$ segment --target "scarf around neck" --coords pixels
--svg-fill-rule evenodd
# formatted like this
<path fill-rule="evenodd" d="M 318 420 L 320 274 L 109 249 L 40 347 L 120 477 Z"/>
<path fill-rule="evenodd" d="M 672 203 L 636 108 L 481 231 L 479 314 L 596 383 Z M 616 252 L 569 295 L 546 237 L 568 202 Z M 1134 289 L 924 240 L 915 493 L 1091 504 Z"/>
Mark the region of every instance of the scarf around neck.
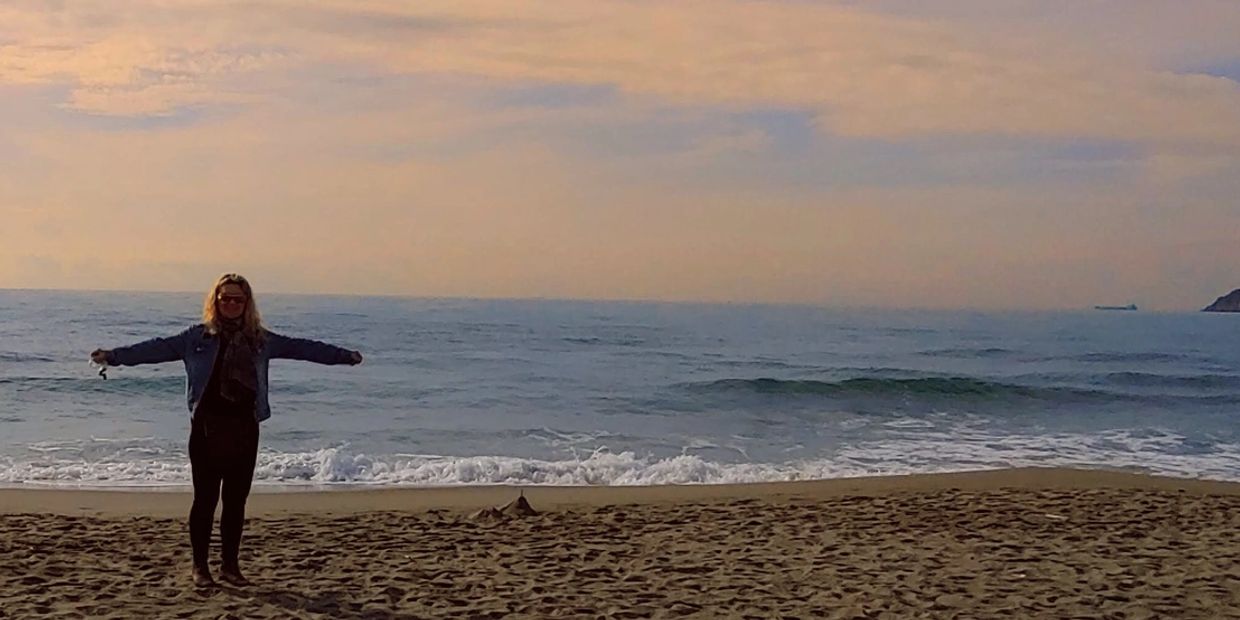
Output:
<path fill-rule="evenodd" d="M 253 401 L 257 392 L 257 371 L 255 363 L 255 355 L 256 343 L 243 331 L 241 322 L 236 320 L 222 320 L 218 322 L 219 330 L 218 336 L 224 349 L 220 370 L 219 393 L 222 398 L 233 403 L 245 404 Z"/>

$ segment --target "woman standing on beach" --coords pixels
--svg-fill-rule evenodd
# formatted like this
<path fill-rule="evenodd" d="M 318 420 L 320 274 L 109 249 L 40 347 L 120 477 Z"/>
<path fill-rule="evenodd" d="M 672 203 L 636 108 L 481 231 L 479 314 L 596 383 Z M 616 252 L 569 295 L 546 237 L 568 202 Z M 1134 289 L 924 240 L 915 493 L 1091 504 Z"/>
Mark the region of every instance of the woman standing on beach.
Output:
<path fill-rule="evenodd" d="M 244 519 L 244 507 L 250 490 L 256 462 L 260 422 L 271 416 L 267 393 L 269 360 L 283 358 L 327 364 L 361 364 L 362 354 L 313 340 L 285 337 L 265 329 L 249 282 L 239 274 L 223 274 L 208 292 L 203 307 L 202 322 L 174 336 L 153 339 L 112 350 L 95 350 L 90 356 L 95 363 L 120 366 L 183 360 L 187 375 L 187 399 L 192 421 L 188 448 L 195 495 L 189 517 L 190 538 L 193 555 L 193 583 L 200 588 L 214 585 L 208 566 L 208 549 L 215 509 L 222 492 L 221 535 L 221 580 L 237 586 L 249 585 L 239 568 L 238 557 Z"/>

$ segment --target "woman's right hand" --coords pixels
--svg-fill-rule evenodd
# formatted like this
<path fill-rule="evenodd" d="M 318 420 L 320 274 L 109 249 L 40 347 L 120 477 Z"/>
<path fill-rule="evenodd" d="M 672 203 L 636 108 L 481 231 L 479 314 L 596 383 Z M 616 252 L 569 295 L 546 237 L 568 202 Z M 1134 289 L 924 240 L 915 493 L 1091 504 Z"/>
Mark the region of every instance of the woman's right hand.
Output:
<path fill-rule="evenodd" d="M 97 349 L 91 353 L 91 361 L 97 364 L 102 365 L 106 363 L 108 353 L 110 353 L 110 350 Z"/>

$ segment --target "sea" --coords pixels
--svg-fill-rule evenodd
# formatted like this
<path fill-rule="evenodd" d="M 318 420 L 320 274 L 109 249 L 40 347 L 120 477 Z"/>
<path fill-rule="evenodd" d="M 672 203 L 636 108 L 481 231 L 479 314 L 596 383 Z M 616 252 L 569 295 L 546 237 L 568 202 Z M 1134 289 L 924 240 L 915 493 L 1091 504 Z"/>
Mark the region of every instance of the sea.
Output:
<path fill-rule="evenodd" d="M 271 294 L 257 299 L 271 330 L 361 350 L 366 362 L 351 368 L 277 359 L 271 366 L 271 418 L 263 424 L 255 484 L 269 490 L 354 486 L 413 487 L 464 485 L 650 485 L 784 481 L 1034 466 L 1078 467 L 1240 481 L 1240 315 L 1084 311 L 1006 312 L 852 309 L 800 306 L 539 300 L 436 299 Z M 0 486 L 178 488 L 189 484 L 184 369 L 180 362 L 108 369 L 106 380 L 87 362 L 90 351 L 177 333 L 198 320 L 202 294 L 0 290 Z"/>

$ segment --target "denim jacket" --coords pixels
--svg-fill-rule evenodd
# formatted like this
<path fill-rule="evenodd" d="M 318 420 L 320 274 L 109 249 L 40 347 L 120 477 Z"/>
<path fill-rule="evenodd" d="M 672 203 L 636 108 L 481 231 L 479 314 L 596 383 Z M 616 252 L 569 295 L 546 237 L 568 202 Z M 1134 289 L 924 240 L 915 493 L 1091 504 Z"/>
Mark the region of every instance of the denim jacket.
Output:
<path fill-rule="evenodd" d="M 186 393 L 188 406 L 192 417 L 209 381 L 219 347 L 218 338 L 208 333 L 204 325 L 199 324 L 191 327 L 174 336 L 150 339 L 133 345 L 112 349 L 107 356 L 107 364 L 118 366 L 129 366 L 183 360 L 187 372 Z M 353 364 L 352 351 L 314 340 L 286 337 L 268 330 L 255 358 L 255 364 L 258 375 L 255 414 L 256 419 L 261 422 L 271 416 L 268 398 L 268 377 L 269 361 L 273 359 L 292 359 L 332 365 L 339 364 Z"/>

